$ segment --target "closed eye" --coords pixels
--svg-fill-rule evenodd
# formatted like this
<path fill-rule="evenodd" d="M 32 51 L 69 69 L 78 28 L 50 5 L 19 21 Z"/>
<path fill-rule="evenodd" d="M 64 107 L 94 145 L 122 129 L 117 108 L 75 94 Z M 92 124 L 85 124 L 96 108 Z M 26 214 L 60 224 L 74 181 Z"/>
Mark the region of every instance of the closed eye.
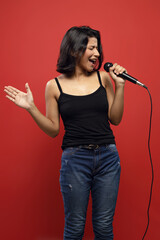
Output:
<path fill-rule="evenodd" d="M 92 46 L 94 47 L 89 47 L 90 50 L 93 50 L 95 47 L 98 51 L 98 47 Z"/>

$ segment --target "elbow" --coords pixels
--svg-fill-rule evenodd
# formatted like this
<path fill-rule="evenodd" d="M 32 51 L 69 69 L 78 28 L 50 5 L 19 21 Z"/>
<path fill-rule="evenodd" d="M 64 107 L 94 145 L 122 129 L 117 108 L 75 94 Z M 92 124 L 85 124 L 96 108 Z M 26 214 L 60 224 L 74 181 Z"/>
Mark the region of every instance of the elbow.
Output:
<path fill-rule="evenodd" d="M 54 134 L 53 138 L 57 137 L 59 135 L 59 131 L 58 131 Z"/>
<path fill-rule="evenodd" d="M 59 130 L 53 132 L 49 135 L 53 138 L 54 138 L 58 136 L 59 134 Z"/>
<path fill-rule="evenodd" d="M 47 129 L 49 130 L 45 131 L 46 134 L 52 138 L 56 138 L 54 137 L 58 136 L 59 132 L 59 128 L 50 128 L 52 129 Z"/>
<path fill-rule="evenodd" d="M 110 123 L 113 125 L 118 126 L 120 123 L 122 119 L 118 119 L 114 118 L 116 119 L 109 119 Z"/>
<path fill-rule="evenodd" d="M 112 125 L 118 126 L 120 123 L 122 119 L 123 113 L 121 114 L 113 114 L 113 113 L 109 115 L 109 120 Z"/>
<path fill-rule="evenodd" d="M 59 124 L 53 124 L 51 127 L 48 135 L 53 138 L 56 138 L 54 137 L 58 136 L 60 129 L 60 128 Z"/>
<path fill-rule="evenodd" d="M 119 125 L 121 121 L 117 122 L 119 121 L 111 123 L 116 126 L 118 126 Z"/>
<path fill-rule="evenodd" d="M 112 125 L 118 126 L 120 123 L 121 122 L 115 121 L 110 121 Z"/>

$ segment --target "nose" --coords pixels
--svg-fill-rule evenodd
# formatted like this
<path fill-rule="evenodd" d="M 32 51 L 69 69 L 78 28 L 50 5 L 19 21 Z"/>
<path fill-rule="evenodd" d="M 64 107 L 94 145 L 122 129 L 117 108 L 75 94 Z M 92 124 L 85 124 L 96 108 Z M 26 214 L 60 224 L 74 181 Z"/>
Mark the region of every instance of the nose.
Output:
<path fill-rule="evenodd" d="M 98 57 L 100 56 L 99 52 L 97 48 L 95 48 L 94 54 L 97 58 Z"/>

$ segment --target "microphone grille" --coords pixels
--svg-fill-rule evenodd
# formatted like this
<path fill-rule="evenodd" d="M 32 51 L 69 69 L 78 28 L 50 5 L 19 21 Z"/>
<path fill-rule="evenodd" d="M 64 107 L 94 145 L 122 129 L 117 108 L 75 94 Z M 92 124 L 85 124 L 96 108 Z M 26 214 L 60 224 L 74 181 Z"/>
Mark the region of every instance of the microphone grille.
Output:
<path fill-rule="evenodd" d="M 108 62 L 104 64 L 104 70 L 108 72 L 109 72 L 109 68 L 113 66 L 113 64 L 109 62 Z"/>

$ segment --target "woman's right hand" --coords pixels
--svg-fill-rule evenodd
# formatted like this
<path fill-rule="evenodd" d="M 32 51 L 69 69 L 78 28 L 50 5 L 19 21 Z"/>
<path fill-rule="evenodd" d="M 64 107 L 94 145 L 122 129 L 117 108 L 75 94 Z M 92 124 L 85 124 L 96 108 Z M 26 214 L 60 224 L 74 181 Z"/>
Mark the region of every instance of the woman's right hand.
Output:
<path fill-rule="evenodd" d="M 27 82 L 25 85 L 25 86 L 27 93 L 21 91 L 11 86 L 5 86 L 4 90 L 7 94 L 6 97 L 13 102 L 18 106 L 27 110 L 29 110 L 34 104 L 33 96 L 28 84 Z"/>

